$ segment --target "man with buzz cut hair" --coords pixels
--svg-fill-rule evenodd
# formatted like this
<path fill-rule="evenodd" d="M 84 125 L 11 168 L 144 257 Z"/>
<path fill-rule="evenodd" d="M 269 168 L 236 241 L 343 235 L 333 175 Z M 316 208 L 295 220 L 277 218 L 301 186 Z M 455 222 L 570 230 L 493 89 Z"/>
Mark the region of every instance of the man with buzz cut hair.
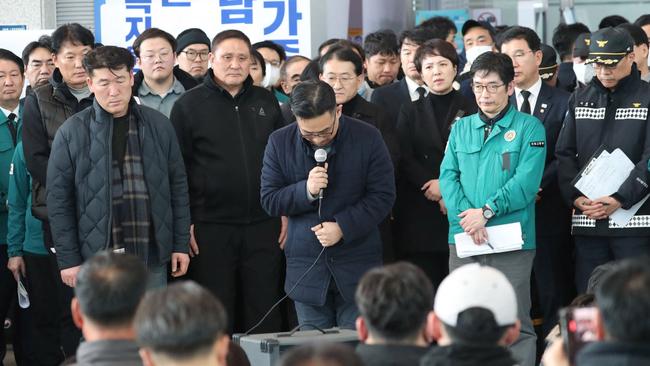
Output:
<path fill-rule="evenodd" d="M 432 283 L 421 269 L 414 265 L 406 262 L 400 262 L 371 270 L 363 276 L 356 290 L 355 298 L 360 314 L 356 321 L 356 327 L 361 343 L 357 346 L 356 351 L 366 365 L 381 366 L 417 365 L 422 356 L 426 353 L 432 339 L 426 330 L 427 322 L 432 312 L 434 295 Z"/>
<path fill-rule="evenodd" d="M 53 143 L 48 166 L 47 200 L 54 243 L 63 280 L 69 287 L 75 287 L 77 273 L 84 262 L 102 250 L 133 254 L 146 264 L 149 274 L 147 286 L 153 288 L 165 286 L 170 269 L 173 277 L 184 276 L 189 264 L 188 247 L 190 222 L 186 175 L 173 127 L 167 118 L 159 112 L 136 103 L 132 96 L 134 59 L 127 49 L 113 46 L 102 46 L 88 53 L 84 59 L 84 68 L 88 76 L 88 85 L 95 97 L 93 106 L 69 118 L 58 131 Z"/>
<path fill-rule="evenodd" d="M 209 366 L 226 366 L 226 360 L 230 339 L 227 332 L 228 326 L 227 315 L 223 306 L 209 291 L 192 281 L 184 281 L 148 293 L 142 301 L 136 313 L 135 322 L 136 340 L 140 347 L 140 353 L 144 366 L 190 366 L 194 365 Z"/>
<path fill-rule="evenodd" d="M 269 216 L 262 208 L 260 202 L 260 175 L 264 150 L 270 133 L 284 125 L 278 102 L 268 90 L 254 85 L 249 73 L 251 61 L 251 44 L 247 35 L 237 30 L 226 30 L 217 34 L 212 41 L 211 67 L 200 85 L 181 96 L 172 110 L 171 117 L 180 145 L 188 177 L 192 225 L 191 244 L 192 265 L 188 274 L 190 278 L 208 289 L 223 302 L 229 316 L 228 333 L 244 332 L 257 323 L 281 296 L 282 258 L 281 246 L 286 233 L 279 218 Z M 260 325 L 259 332 L 277 331 L 282 327 L 281 313 L 276 310 Z"/>

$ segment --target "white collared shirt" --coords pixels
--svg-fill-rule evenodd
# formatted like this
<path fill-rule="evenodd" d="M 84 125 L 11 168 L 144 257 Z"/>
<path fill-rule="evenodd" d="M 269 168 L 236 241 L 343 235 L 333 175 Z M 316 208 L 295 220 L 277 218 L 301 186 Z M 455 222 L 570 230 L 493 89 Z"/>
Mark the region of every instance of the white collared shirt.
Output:
<path fill-rule="evenodd" d="M 534 114 L 535 110 L 536 103 L 539 96 L 542 85 L 542 81 L 541 77 L 538 77 L 538 80 L 527 90 L 531 93 L 528 99 L 531 109 L 531 114 Z M 517 110 L 521 110 L 521 106 L 523 103 L 524 99 L 521 93 L 522 89 L 515 87 L 515 93 L 517 105 Z"/>
<path fill-rule="evenodd" d="M 429 92 L 429 90 L 426 84 L 420 85 L 416 82 L 408 77 L 409 76 L 404 76 L 408 89 L 411 100 L 412 101 L 416 101 L 418 100 L 420 96 L 417 90 L 418 87 L 423 87 L 425 90 L 425 96 L 427 96 Z"/>
<path fill-rule="evenodd" d="M 14 113 L 16 116 L 16 120 L 18 119 L 20 106 L 19 104 L 13 111 L 8 110 L 2 107 L 0 107 L 0 111 L 7 117 L 10 115 L 8 114 Z"/>

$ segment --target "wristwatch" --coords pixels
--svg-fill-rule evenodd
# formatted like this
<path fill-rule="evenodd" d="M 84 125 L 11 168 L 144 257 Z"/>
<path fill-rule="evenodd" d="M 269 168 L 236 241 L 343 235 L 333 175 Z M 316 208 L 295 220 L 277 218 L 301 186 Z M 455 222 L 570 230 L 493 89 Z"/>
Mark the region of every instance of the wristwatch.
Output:
<path fill-rule="evenodd" d="M 489 206 L 485 205 L 484 207 L 483 205 L 482 211 L 483 217 L 487 220 L 488 220 L 495 216 L 495 213 Z"/>

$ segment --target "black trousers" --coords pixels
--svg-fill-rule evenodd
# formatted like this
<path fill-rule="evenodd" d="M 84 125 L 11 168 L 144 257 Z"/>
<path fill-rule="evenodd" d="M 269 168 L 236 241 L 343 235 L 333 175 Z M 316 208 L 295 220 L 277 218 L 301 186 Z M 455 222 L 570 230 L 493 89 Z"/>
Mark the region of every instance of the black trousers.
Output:
<path fill-rule="evenodd" d="M 70 311 L 70 303 L 73 293 L 72 289 L 66 286 L 61 282 L 55 256 L 51 255 L 41 255 L 25 253 L 23 257 L 26 269 L 26 285 L 30 299 L 30 306 L 27 313 L 29 320 L 29 336 L 30 348 L 29 357 L 33 365 L 58 365 L 75 350 L 81 336 L 79 331 L 72 322 Z"/>
<path fill-rule="evenodd" d="M 628 258 L 637 257 L 650 255 L 650 237 L 615 237 L 593 236 L 575 236 L 576 258 L 576 286 L 579 294 L 586 291 L 589 278 L 593 270 L 597 267 L 608 262 Z"/>
<path fill-rule="evenodd" d="M 257 323 L 268 310 L 284 295 L 282 288 L 283 253 L 279 247 L 278 240 L 281 225 L 279 219 L 270 219 L 259 223 L 244 225 L 228 225 L 203 222 L 195 223 L 194 232 L 199 248 L 199 255 L 192 259 L 188 272 L 188 277 L 209 289 L 225 306 L 229 320 L 229 329 L 232 334 L 244 332 Z M 281 307 L 277 307 L 253 333 L 273 332 L 282 330 L 282 314 Z"/>
<path fill-rule="evenodd" d="M 46 248 L 50 254 L 47 257 L 47 261 L 43 258 L 36 263 L 32 263 L 32 268 L 38 272 L 36 277 L 43 279 L 32 291 L 38 293 L 49 306 L 43 309 L 35 317 L 40 319 L 45 324 L 51 324 L 52 327 L 56 321 L 59 337 L 53 339 L 65 358 L 75 355 L 76 351 L 81 339 L 81 332 L 75 325 L 72 319 L 71 311 L 70 307 L 71 301 L 74 296 L 74 290 L 62 282 L 58 265 L 55 254 L 52 254 L 49 249 L 53 247 L 53 243 L 48 221 L 43 223 L 43 236 Z M 25 258 L 29 262 L 35 258 Z M 48 354 L 53 351 L 47 351 Z"/>
<path fill-rule="evenodd" d="M 15 308 L 17 292 L 16 291 L 16 283 L 11 272 L 7 267 L 8 258 L 7 251 L 7 245 L 0 245 L 0 366 L 3 365 L 3 360 L 6 353 L 6 338 L 4 326 L 5 319 L 7 319 L 11 309 Z M 15 336 L 14 341 L 14 348 L 18 349 L 16 343 L 17 340 Z M 15 329 L 17 324 L 14 321 L 12 329 L 13 327 Z"/>
<path fill-rule="evenodd" d="M 545 337 L 558 322 L 558 312 L 560 308 L 568 305 L 576 295 L 573 270 L 575 266 L 574 259 L 574 245 L 569 232 L 564 235 L 545 236 L 538 235 L 536 239 L 536 254 L 533 269 L 539 307 L 543 321 L 542 330 Z"/>

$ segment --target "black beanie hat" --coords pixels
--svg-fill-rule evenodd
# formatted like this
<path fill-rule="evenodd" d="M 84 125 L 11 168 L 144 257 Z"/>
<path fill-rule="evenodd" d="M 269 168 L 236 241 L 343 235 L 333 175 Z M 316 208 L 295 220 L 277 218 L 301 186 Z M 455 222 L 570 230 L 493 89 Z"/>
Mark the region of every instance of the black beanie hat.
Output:
<path fill-rule="evenodd" d="M 188 46 L 192 44 L 206 44 L 210 50 L 211 46 L 210 41 L 205 32 L 200 29 L 196 28 L 190 28 L 183 31 L 178 35 L 177 40 L 176 53 L 180 53 L 182 51 Z"/>

